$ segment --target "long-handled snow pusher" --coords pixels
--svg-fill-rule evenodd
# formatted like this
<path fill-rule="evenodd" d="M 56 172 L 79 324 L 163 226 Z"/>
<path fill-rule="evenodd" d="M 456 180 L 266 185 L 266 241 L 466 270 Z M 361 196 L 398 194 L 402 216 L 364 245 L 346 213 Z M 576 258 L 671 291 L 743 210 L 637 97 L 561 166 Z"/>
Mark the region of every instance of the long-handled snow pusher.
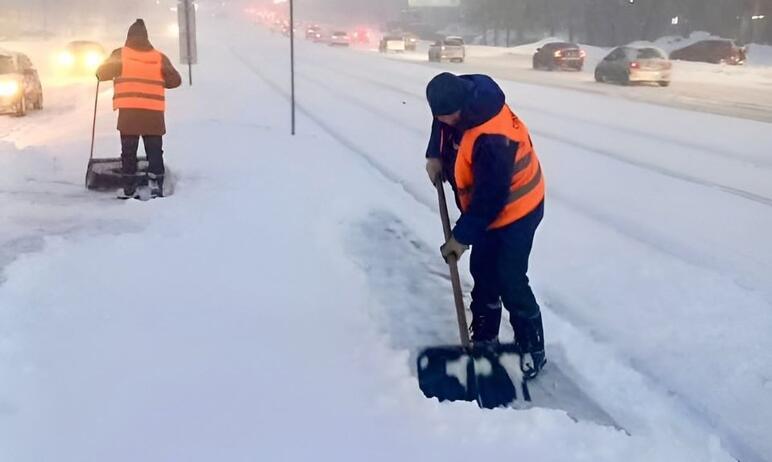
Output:
<path fill-rule="evenodd" d="M 530 394 L 521 370 L 519 350 L 514 343 L 504 344 L 493 342 L 474 344 L 470 342 L 457 258 L 451 254 L 448 260 L 458 323 L 461 345 L 429 347 L 420 352 L 417 358 L 417 366 L 419 387 L 427 398 L 437 398 L 441 401 L 476 401 L 481 408 L 492 408 L 506 406 L 518 400 L 530 401 Z M 441 182 L 436 183 L 443 228 L 446 239 L 451 238 L 451 228 L 445 193 Z"/>
<path fill-rule="evenodd" d="M 85 177 L 85 185 L 87 189 L 99 191 L 109 191 L 113 192 L 123 187 L 125 183 L 122 165 L 122 161 L 120 157 L 101 158 L 94 158 L 95 144 L 95 135 L 98 105 L 100 85 L 98 80 L 96 88 L 91 136 L 90 154 Z M 146 157 L 139 155 L 138 160 L 136 176 L 147 184 L 147 176 L 149 164 Z M 170 196 L 173 192 L 173 180 L 170 170 L 166 168 L 163 196 Z"/>

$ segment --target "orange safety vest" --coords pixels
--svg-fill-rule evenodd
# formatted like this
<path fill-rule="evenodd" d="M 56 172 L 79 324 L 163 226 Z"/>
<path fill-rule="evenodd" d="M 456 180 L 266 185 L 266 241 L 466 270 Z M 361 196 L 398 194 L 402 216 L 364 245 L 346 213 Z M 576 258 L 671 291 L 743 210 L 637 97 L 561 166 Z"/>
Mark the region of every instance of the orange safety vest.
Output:
<path fill-rule="evenodd" d="M 114 79 L 113 109 L 142 109 L 165 112 L 165 91 L 163 73 L 163 55 L 156 50 L 146 51 L 138 51 L 124 46 L 121 51 L 122 69 L 121 76 Z"/>
<path fill-rule="evenodd" d="M 497 229 L 508 225 L 520 219 L 532 211 L 543 201 L 545 194 L 545 183 L 538 158 L 534 150 L 529 133 L 527 128 L 505 103 L 500 113 L 481 125 L 465 131 L 461 140 L 455 164 L 455 179 L 462 212 L 466 212 L 471 203 L 475 184 L 472 164 L 475 144 L 480 135 L 502 135 L 512 142 L 518 143 L 518 148 L 515 154 L 515 161 L 509 196 L 506 205 L 488 229 Z"/>

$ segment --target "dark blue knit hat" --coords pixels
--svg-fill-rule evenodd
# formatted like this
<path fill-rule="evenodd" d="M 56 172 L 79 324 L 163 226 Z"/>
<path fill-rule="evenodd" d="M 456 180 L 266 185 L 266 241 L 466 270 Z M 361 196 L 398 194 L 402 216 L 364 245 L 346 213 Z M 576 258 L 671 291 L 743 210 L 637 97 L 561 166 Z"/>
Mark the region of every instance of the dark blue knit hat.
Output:
<path fill-rule="evenodd" d="M 427 99 L 433 114 L 439 116 L 452 114 L 462 109 L 467 96 L 467 86 L 465 81 L 452 73 L 445 72 L 434 77 L 427 86 L 426 93 Z"/>

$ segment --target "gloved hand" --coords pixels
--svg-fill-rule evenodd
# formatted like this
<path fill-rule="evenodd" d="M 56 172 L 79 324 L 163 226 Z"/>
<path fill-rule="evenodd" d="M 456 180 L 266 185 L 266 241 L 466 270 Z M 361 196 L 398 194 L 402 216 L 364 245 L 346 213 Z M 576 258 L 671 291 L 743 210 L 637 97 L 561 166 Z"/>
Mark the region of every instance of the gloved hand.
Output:
<path fill-rule="evenodd" d="M 430 180 L 432 184 L 437 184 L 437 182 L 444 181 L 442 170 L 442 163 L 441 159 L 437 158 L 428 158 L 426 164 L 426 170 Z"/>
<path fill-rule="evenodd" d="M 468 245 L 462 244 L 455 239 L 455 237 L 451 237 L 445 244 L 441 246 L 441 253 L 446 262 L 451 254 L 455 254 L 456 259 L 460 259 L 463 254 L 469 247 Z"/>

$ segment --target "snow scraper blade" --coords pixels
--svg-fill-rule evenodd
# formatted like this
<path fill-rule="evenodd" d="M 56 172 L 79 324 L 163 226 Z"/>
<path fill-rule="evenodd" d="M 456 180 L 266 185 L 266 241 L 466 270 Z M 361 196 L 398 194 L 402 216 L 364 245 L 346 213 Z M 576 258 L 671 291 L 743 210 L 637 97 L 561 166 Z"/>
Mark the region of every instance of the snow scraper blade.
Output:
<path fill-rule="evenodd" d="M 443 401 L 476 401 L 480 407 L 493 408 L 507 405 L 519 399 L 530 401 L 527 383 L 523 380 L 518 349 L 515 344 L 501 344 L 494 342 L 473 344 L 470 342 L 462 290 L 456 256 L 450 255 L 447 260 L 450 272 L 461 345 L 432 347 L 424 349 L 417 358 L 417 366 L 419 386 L 425 396 Z M 437 181 L 436 185 L 443 228 L 446 240 L 452 235 L 448 210 L 442 183 Z"/>
<path fill-rule="evenodd" d="M 493 408 L 507 406 L 517 401 L 530 401 L 530 394 L 520 368 L 520 357 L 516 344 L 489 343 L 468 346 L 443 346 L 426 348 L 418 355 L 417 364 L 419 386 L 424 395 L 429 398 L 436 398 L 440 401 L 464 401 L 477 402 L 481 408 Z"/>
<path fill-rule="evenodd" d="M 89 160 L 87 168 L 85 184 L 87 189 L 101 191 L 114 191 L 124 186 L 125 182 L 122 172 L 122 162 L 120 158 L 93 158 Z M 138 175 L 142 175 L 147 171 L 148 163 L 145 158 L 141 157 L 138 160 Z"/>

